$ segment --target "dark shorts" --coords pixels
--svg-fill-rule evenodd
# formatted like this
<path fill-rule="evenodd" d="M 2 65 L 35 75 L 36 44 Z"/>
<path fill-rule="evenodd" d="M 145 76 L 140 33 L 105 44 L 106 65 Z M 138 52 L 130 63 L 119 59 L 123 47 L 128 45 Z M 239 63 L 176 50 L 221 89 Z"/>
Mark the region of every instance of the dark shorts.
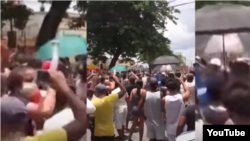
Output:
<path fill-rule="evenodd" d="M 139 110 L 138 106 L 134 106 L 133 105 L 132 110 L 131 112 L 133 116 L 139 117 L 143 115 L 141 110 Z"/>
<path fill-rule="evenodd" d="M 95 121 L 94 117 L 90 117 L 90 122 L 89 127 L 91 134 L 91 141 L 95 141 L 94 136 L 95 122 Z"/>
<path fill-rule="evenodd" d="M 104 136 L 98 137 L 100 136 L 96 137 L 98 136 L 94 136 L 95 141 L 115 141 L 115 136 Z"/>

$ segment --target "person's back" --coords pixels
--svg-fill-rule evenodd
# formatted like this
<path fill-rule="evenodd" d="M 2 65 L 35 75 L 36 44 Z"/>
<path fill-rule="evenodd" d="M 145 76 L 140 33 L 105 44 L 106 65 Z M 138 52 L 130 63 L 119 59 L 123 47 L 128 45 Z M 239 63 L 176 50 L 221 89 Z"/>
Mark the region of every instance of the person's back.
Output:
<path fill-rule="evenodd" d="M 126 99 L 128 96 L 126 93 L 124 96 L 117 100 L 116 104 L 115 105 L 116 108 L 122 108 L 127 107 L 127 104 Z M 117 88 L 110 93 L 112 94 L 118 94 L 116 93 L 120 92 L 120 88 L 119 87 Z"/>
<path fill-rule="evenodd" d="M 147 80 L 147 76 L 143 76 L 142 78 L 143 86 L 144 88 L 146 86 Z"/>
<path fill-rule="evenodd" d="M 185 84 L 189 90 L 190 92 L 190 96 L 187 102 L 188 105 L 195 104 L 195 91 L 196 91 L 195 87 L 195 83 L 192 83 L 196 80 L 194 80 L 194 76 L 191 74 L 187 74 L 187 82 L 186 80 Z"/>
<path fill-rule="evenodd" d="M 141 96 L 141 91 L 138 95 L 137 93 L 138 89 L 136 87 L 132 92 L 132 93 L 135 92 L 135 94 L 133 94 L 132 99 L 132 107 L 137 107 L 139 103 Z"/>
<path fill-rule="evenodd" d="M 126 88 L 128 95 L 130 96 L 131 93 L 134 88 L 136 88 L 138 87 L 134 84 L 129 84 Z"/>
<path fill-rule="evenodd" d="M 160 91 L 153 92 L 147 91 L 146 93 L 146 97 L 145 101 L 144 108 L 145 115 L 147 119 L 146 120 L 147 124 L 152 124 L 150 125 L 158 126 L 163 125 L 162 113 L 161 106 L 161 96 Z"/>
<path fill-rule="evenodd" d="M 96 108 L 96 110 L 94 114 L 95 120 L 95 136 L 113 136 L 114 134 L 113 117 L 113 113 L 115 105 L 118 99 L 118 94 L 113 94 L 111 95 L 110 95 L 100 99 L 95 99 L 92 101 Z"/>
<path fill-rule="evenodd" d="M 195 113 L 194 115 L 195 111 L 195 105 L 188 105 L 185 110 L 184 116 L 186 116 L 187 131 L 190 131 L 195 130 Z"/>
<path fill-rule="evenodd" d="M 177 94 L 173 95 L 169 95 L 165 96 L 165 105 L 167 124 L 167 130 L 168 134 L 176 134 L 177 124 L 178 126 L 179 119 L 185 108 L 184 101 L 183 103 L 183 98 L 181 94 Z"/>

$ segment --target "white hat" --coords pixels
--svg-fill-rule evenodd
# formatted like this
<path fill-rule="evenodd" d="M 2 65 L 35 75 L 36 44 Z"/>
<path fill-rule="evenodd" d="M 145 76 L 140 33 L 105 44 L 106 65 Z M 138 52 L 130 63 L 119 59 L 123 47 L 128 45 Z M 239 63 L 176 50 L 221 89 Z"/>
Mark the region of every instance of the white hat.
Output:
<path fill-rule="evenodd" d="M 216 58 L 212 58 L 209 63 L 214 65 L 221 66 L 222 64 L 220 59 Z"/>

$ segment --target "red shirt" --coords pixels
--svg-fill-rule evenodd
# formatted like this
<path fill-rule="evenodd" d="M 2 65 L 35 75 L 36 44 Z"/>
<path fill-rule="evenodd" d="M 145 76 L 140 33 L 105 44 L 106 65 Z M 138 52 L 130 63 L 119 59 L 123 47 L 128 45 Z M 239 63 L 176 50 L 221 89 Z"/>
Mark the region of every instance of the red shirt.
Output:
<path fill-rule="evenodd" d="M 29 97 L 30 102 L 37 103 L 35 104 L 40 104 L 43 100 L 42 95 L 41 97 L 40 90 L 38 89 L 36 90 L 35 90 L 33 94 Z"/>

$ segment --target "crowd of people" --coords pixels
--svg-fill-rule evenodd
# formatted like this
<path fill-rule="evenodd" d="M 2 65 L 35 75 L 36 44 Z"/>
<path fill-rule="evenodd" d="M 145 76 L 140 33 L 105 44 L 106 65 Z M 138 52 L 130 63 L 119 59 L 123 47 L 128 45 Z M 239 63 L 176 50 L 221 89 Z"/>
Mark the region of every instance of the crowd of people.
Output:
<path fill-rule="evenodd" d="M 196 75 L 197 97 L 196 106 L 197 104 L 196 113 L 196 141 L 202 141 L 202 125 L 206 124 L 213 125 L 249 125 L 250 113 L 250 108 L 249 104 L 250 100 L 249 69 L 249 58 L 235 58 L 230 61 L 226 63 L 219 58 L 213 58 L 208 62 L 202 58 L 197 56 L 195 65 Z"/>
<path fill-rule="evenodd" d="M 163 141 L 167 137 L 169 141 L 175 141 L 177 136 L 185 132 L 190 132 L 194 133 L 195 125 L 195 118 L 194 114 L 195 110 L 195 88 L 194 69 L 189 73 L 185 74 L 178 71 L 176 72 L 160 72 L 153 74 L 146 72 L 131 71 L 114 74 L 101 72 L 101 74 L 89 73 L 88 78 L 88 99 L 91 100 L 96 108 L 94 114 L 87 116 L 90 120 L 91 141 L 132 140 L 132 136 L 136 131 L 138 126 L 139 133 L 139 137 L 137 140 L 142 141 L 144 128 L 148 129 L 146 135 L 150 141 Z M 130 121 L 132 122 L 132 127 L 127 126 Z M 118 136 L 115 138 L 115 130 L 117 130 Z M 125 132 L 129 133 L 129 135 L 126 139 Z M 164 135 L 166 130 L 167 136 Z"/>
<path fill-rule="evenodd" d="M 86 66 L 86 57 L 80 57 L 75 59 L 77 60 L 77 65 L 72 65 L 60 59 L 57 69 L 51 69 L 51 62 L 47 61 L 43 62 L 35 59 L 26 63 L 16 60 L 14 65 L 5 68 L 1 75 L 1 139 L 5 141 L 18 141 L 22 140 L 27 141 L 88 141 L 85 130 L 90 129 L 91 133 L 91 141 L 131 140 L 138 127 L 139 132 L 139 136 L 138 140 L 142 141 L 145 127 L 147 130 L 146 136 L 151 140 L 165 140 L 165 130 L 169 141 L 174 141 L 177 136 L 187 131 L 194 131 L 194 114 L 195 95 L 195 91 L 194 70 L 186 74 L 178 72 L 164 72 L 152 74 L 145 72 L 133 71 L 112 73 L 100 72 L 101 73 L 88 72 Z M 119 136 L 115 137 L 115 130 L 117 130 Z M 126 132 L 129 133 L 129 137 L 124 136 Z M 39 66 L 35 63 L 40 62 L 40 68 Z M 128 123 L 132 121 L 132 126 Z"/>
<path fill-rule="evenodd" d="M 6 141 L 82 141 L 86 141 L 87 118 L 86 115 L 95 111 L 95 106 L 90 102 L 86 102 L 86 60 L 82 59 L 78 66 L 77 73 L 79 74 L 77 78 L 74 78 L 72 74 L 75 72 L 70 67 L 61 60 L 57 68 L 55 69 L 51 69 L 52 62 L 48 61 L 43 62 L 30 56 L 27 62 L 22 62 L 25 58 L 18 58 L 21 60 L 12 60 L 9 65 L 1 74 L 1 140 Z"/>

